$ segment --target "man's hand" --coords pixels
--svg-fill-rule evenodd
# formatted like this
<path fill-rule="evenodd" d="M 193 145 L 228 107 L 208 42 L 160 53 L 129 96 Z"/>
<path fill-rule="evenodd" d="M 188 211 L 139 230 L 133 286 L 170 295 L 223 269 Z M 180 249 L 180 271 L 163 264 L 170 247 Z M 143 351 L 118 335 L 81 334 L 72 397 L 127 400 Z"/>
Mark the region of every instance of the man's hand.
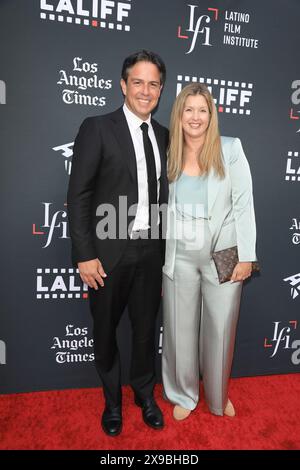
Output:
<path fill-rule="evenodd" d="M 85 283 L 90 287 L 98 291 L 98 283 L 102 288 L 104 285 L 103 278 L 107 277 L 105 272 L 100 261 L 97 257 L 96 259 L 78 263 L 78 267 L 81 279 Z"/>
<path fill-rule="evenodd" d="M 247 278 L 251 276 L 252 270 L 252 262 L 239 262 L 235 267 L 231 278 L 231 282 L 243 281 Z"/>

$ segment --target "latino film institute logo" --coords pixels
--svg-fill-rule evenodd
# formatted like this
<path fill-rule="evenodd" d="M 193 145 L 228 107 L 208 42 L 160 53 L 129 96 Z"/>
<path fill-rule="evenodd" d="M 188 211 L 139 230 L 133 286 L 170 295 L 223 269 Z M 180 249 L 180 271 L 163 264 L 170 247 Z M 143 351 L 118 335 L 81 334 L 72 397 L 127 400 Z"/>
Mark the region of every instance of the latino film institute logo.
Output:
<path fill-rule="evenodd" d="M 40 300 L 88 299 L 88 286 L 82 282 L 79 274 L 79 270 L 75 268 L 36 268 L 36 298 Z"/>
<path fill-rule="evenodd" d="M 292 300 L 296 299 L 300 293 L 300 273 L 298 273 L 287 277 L 283 279 L 284 281 L 289 283 L 291 290 L 290 289 Z"/>
<path fill-rule="evenodd" d="M 53 211 L 52 207 L 53 203 L 45 202 L 41 203 L 44 207 L 44 220 L 42 225 L 32 224 L 32 234 L 45 240 L 45 243 L 42 248 L 48 248 L 51 244 L 54 238 L 59 239 L 69 239 L 68 232 L 67 214 L 66 210 Z"/>
<path fill-rule="evenodd" d="M 290 112 L 289 116 L 291 121 L 297 124 L 297 129 L 296 133 L 300 133 L 300 80 L 294 80 L 291 85 L 291 91 L 292 89 L 291 98 L 291 103 Z"/>
<path fill-rule="evenodd" d="M 205 77 L 201 76 L 185 75 L 181 74 L 177 76 L 177 88 L 176 92 L 177 96 L 183 87 L 190 83 L 198 83 L 196 82 L 204 83 L 212 94 L 219 113 L 234 114 L 241 116 L 242 115 L 249 116 L 251 113 L 251 104 L 250 102 L 253 95 L 253 83 L 249 83 L 245 81 L 225 80 L 217 78 Z"/>
<path fill-rule="evenodd" d="M 259 44 L 258 39 L 249 36 L 249 26 L 251 23 L 251 17 L 249 13 L 229 10 L 222 11 L 218 8 L 209 7 L 206 9 L 201 9 L 199 4 L 186 4 L 187 10 L 186 21 L 177 26 L 177 37 L 187 43 L 187 47 L 186 54 L 190 54 L 195 51 L 197 46 L 210 46 L 214 45 L 213 33 L 212 30 L 221 26 L 223 33 L 222 44 L 230 46 L 252 48 L 258 48 Z"/>
<path fill-rule="evenodd" d="M 274 323 L 273 333 L 270 339 L 265 337 L 264 343 L 264 347 L 271 352 L 270 358 L 274 358 L 280 350 L 292 350 L 291 359 L 292 364 L 296 365 L 300 365 L 300 339 L 294 339 L 294 336 L 297 329 L 298 324 L 297 320 L 290 320 L 287 325 L 284 326 L 281 321 L 272 322 Z"/>
<path fill-rule="evenodd" d="M 108 0 L 40 0 L 40 17 L 42 20 L 58 22 L 72 24 L 85 27 L 97 28 L 129 32 L 131 27 L 128 23 L 129 14 L 131 10 L 131 0 L 114 1 Z"/>
<path fill-rule="evenodd" d="M 75 363 L 85 363 L 94 361 L 93 343 L 93 339 L 89 337 L 89 332 L 88 327 L 80 327 L 69 324 L 65 328 L 65 333 L 63 337 L 55 336 L 53 339 L 53 343 L 50 349 L 55 351 L 55 360 L 58 364 Z"/>
<path fill-rule="evenodd" d="M 77 104 L 79 105 L 103 107 L 107 105 L 107 98 L 106 94 L 110 92 L 112 88 L 112 79 L 108 79 L 104 77 L 101 68 L 97 62 L 90 62 L 85 60 L 81 57 L 74 57 L 72 61 L 72 71 L 70 72 L 64 69 L 59 70 L 59 79 L 57 83 L 61 89 L 61 93 L 62 101 L 66 104 Z"/>

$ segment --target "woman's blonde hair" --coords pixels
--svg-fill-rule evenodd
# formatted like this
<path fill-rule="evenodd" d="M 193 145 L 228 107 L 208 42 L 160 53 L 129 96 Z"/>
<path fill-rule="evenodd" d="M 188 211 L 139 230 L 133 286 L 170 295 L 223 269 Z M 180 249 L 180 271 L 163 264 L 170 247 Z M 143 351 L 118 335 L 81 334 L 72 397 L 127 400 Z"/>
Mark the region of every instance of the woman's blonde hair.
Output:
<path fill-rule="evenodd" d="M 171 182 L 177 179 L 181 174 L 183 167 L 183 160 L 184 138 L 182 127 L 182 116 L 186 100 L 188 96 L 203 95 L 208 106 L 210 117 L 208 128 L 207 128 L 205 141 L 201 151 L 197 157 L 199 167 L 202 174 L 208 174 L 212 168 L 221 179 L 225 176 L 225 171 L 223 161 L 220 135 L 218 125 L 218 117 L 216 107 L 212 96 L 208 89 L 204 84 L 198 83 L 192 83 L 183 88 L 176 99 L 172 109 L 170 124 L 170 142 L 168 152 L 168 177 Z"/>

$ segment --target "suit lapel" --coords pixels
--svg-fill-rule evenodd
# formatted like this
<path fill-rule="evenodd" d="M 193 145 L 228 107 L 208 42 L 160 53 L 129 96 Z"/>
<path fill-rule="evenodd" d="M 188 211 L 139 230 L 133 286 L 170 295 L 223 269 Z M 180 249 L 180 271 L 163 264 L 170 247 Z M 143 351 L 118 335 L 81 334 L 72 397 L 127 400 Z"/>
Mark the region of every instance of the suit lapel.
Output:
<path fill-rule="evenodd" d="M 137 169 L 135 152 L 129 128 L 122 108 L 119 108 L 112 116 L 112 121 L 115 123 L 113 128 L 116 139 L 118 142 L 122 156 L 126 162 L 133 181 L 137 184 Z"/>
<path fill-rule="evenodd" d="M 160 190 L 160 196 L 159 200 L 160 204 L 163 203 L 167 203 L 168 199 L 168 187 L 167 170 L 166 165 L 167 167 L 166 158 L 166 144 L 164 135 L 155 121 L 153 120 L 151 121 L 154 132 L 158 146 L 160 158 L 161 166 Z"/>
<path fill-rule="evenodd" d="M 134 147 L 127 121 L 122 108 L 120 108 L 115 112 L 113 113 L 111 118 L 114 124 L 113 129 L 116 139 L 119 145 L 122 156 L 126 162 L 131 176 L 135 184 L 137 184 L 137 167 Z M 166 156 L 165 158 L 166 153 L 164 136 L 156 122 L 152 120 L 152 125 L 157 142 L 160 156 L 161 166 L 161 185 L 164 189 L 165 196 L 163 199 L 167 199 L 167 187 Z"/>
<path fill-rule="evenodd" d="M 161 174 L 162 178 L 166 178 L 166 164 L 165 153 L 166 155 L 165 143 L 163 139 L 162 133 L 160 132 L 158 127 L 155 121 L 151 120 L 153 121 L 151 121 L 154 132 L 158 146 L 159 150 L 161 165 Z"/>

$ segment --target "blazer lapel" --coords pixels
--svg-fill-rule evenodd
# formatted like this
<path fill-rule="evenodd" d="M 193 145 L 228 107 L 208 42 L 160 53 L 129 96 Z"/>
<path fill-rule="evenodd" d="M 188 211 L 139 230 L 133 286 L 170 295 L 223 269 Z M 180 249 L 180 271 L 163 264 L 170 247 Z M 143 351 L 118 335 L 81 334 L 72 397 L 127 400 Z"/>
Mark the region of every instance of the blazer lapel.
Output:
<path fill-rule="evenodd" d="M 213 170 L 211 170 L 208 176 L 208 213 L 210 216 L 215 201 L 220 187 L 220 181 L 218 177 L 215 174 Z"/>
<path fill-rule="evenodd" d="M 122 108 L 120 108 L 113 114 L 112 119 L 114 123 L 114 132 L 116 139 L 119 143 L 120 149 L 122 156 L 128 165 L 129 171 L 134 182 L 137 183 L 137 169 L 135 152 L 129 128 Z"/>

